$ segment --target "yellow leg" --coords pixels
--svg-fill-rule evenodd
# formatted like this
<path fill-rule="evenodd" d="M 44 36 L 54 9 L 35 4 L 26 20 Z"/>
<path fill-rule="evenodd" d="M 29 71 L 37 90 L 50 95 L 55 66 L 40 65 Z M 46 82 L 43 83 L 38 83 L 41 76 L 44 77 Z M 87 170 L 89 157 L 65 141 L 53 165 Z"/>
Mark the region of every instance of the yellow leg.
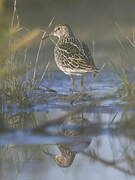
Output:
<path fill-rule="evenodd" d="M 74 88 L 74 81 L 73 76 L 70 76 L 71 80 L 71 85 L 73 91 Z"/>
<path fill-rule="evenodd" d="M 83 75 L 81 76 L 80 85 L 80 91 L 82 92 L 83 91 L 84 83 L 83 79 Z"/>

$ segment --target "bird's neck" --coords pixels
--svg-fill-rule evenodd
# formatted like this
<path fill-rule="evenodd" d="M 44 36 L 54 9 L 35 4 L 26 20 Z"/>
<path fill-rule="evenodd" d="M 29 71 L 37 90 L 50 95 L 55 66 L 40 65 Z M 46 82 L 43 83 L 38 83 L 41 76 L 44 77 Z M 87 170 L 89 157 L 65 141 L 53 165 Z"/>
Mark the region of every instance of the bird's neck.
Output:
<path fill-rule="evenodd" d="M 70 34 L 63 36 L 59 37 L 59 39 L 57 43 L 59 44 L 63 43 L 67 43 L 71 41 L 71 39 L 74 39 L 75 38 L 73 34 L 71 35 Z"/>
<path fill-rule="evenodd" d="M 59 39 L 60 40 L 66 39 L 74 37 L 74 35 L 72 31 L 70 29 L 70 31 L 60 36 Z"/>

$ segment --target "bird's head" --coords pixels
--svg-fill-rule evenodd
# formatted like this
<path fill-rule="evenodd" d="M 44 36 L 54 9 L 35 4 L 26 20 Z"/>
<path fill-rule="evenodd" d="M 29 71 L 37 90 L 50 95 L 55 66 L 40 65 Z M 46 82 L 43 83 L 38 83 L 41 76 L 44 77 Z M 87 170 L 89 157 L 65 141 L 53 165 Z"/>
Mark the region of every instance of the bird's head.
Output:
<path fill-rule="evenodd" d="M 61 168 L 66 168 L 70 166 L 71 165 L 73 161 L 75 156 L 72 156 L 68 155 L 70 156 L 66 155 L 67 156 L 61 155 L 55 155 L 55 157 L 53 158 L 58 166 L 63 167 Z"/>
<path fill-rule="evenodd" d="M 75 157 L 75 156 L 74 152 L 73 154 L 60 154 L 56 155 L 49 152 L 44 151 L 44 153 L 50 156 L 55 162 L 59 167 L 65 168 L 69 167 L 72 163 Z"/>
<path fill-rule="evenodd" d="M 51 33 L 45 35 L 45 37 L 41 40 L 43 40 L 51 36 L 55 36 L 59 38 L 67 37 L 72 36 L 73 36 L 73 33 L 69 25 L 65 24 L 58 24 L 60 25 L 56 25 L 54 29 Z"/>
<path fill-rule="evenodd" d="M 69 25 L 63 24 L 58 24 L 60 25 L 56 25 L 54 29 L 50 34 L 51 36 L 55 36 L 59 38 L 63 37 L 67 37 L 73 35 L 72 31 Z"/>

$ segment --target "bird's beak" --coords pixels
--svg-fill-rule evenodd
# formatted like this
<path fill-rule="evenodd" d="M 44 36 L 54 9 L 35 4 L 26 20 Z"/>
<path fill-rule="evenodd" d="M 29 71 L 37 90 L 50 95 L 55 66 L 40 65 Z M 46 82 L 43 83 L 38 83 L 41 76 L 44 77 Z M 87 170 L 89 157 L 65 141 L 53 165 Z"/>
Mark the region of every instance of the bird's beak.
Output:
<path fill-rule="evenodd" d="M 47 38 L 49 38 L 50 34 L 46 34 L 42 39 L 43 40 Z"/>
<path fill-rule="evenodd" d="M 52 37 L 54 33 L 52 32 L 50 33 L 45 35 L 42 39 L 43 40 L 50 37 L 51 35 Z"/>

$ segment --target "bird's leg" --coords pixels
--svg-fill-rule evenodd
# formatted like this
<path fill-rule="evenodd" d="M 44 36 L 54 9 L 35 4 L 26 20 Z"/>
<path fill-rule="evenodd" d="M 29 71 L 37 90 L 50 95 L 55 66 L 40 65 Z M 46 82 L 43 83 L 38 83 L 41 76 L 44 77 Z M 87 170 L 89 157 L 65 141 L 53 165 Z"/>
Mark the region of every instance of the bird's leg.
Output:
<path fill-rule="evenodd" d="M 73 91 L 74 89 L 74 79 L 72 75 L 70 77 L 71 81 L 71 85 Z"/>
<path fill-rule="evenodd" d="M 82 93 L 84 86 L 83 75 L 81 76 L 80 85 L 80 90 Z"/>

